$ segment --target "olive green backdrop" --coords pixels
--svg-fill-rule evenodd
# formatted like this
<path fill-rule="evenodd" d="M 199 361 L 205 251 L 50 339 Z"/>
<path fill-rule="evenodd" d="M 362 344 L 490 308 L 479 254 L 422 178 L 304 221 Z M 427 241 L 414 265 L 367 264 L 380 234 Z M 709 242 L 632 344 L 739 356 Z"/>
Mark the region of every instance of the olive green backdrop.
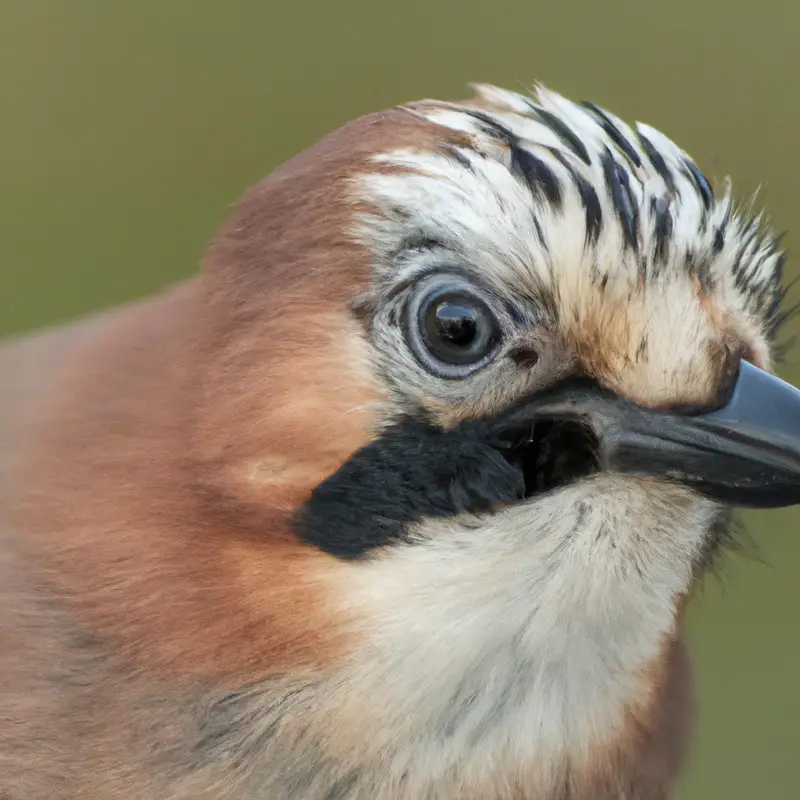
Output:
<path fill-rule="evenodd" d="M 195 270 L 205 242 L 242 190 L 284 159 L 355 115 L 424 96 L 459 98 L 467 81 L 486 81 L 521 90 L 536 79 L 575 99 L 590 99 L 624 116 L 661 127 L 688 150 L 710 177 L 731 174 L 743 194 L 763 184 L 762 197 L 777 228 L 790 228 L 789 249 L 800 242 L 799 144 L 800 6 L 795 0 L 674 0 L 667 2 L 503 0 L 359 0 L 355 2 L 279 0 L 0 0 L 0 333 L 32 328 L 146 293 Z M 747 800 L 800 798 L 800 628 L 796 619 L 800 602 L 800 511 L 752 514 L 746 518 L 761 560 L 732 558 L 720 580 L 711 577 L 689 618 L 702 702 L 699 737 L 681 800 Z M 789 379 L 800 380 L 800 348 L 782 369 Z"/>

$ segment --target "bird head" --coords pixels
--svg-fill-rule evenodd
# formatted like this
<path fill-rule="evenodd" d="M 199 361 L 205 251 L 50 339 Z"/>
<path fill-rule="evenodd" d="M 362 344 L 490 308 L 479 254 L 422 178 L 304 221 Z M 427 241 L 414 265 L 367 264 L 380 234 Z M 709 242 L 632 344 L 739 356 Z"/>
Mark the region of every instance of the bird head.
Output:
<path fill-rule="evenodd" d="M 326 582 L 325 605 L 350 633 L 328 704 L 331 717 L 363 732 L 342 748 L 414 753 L 418 764 L 457 764 L 469 747 L 496 755 L 590 753 L 623 735 L 633 708 L 645 715 L 661 682 L 683 603 L 726 529 L 728 503 L 777 505 L 797 498 L 797 456 L 758 442 L 752 424 L 779 433 L 772 397 L 788 400 L 791 423 L 798 422 L 798 393 L 767 374 L 780 311 L 782 253 L 756 213 L 735 205 L 729 185 L 717 194 L 689 156 L 654 128 L 629 125 L 593 104 L 575 104 L 541 87 L 532 98 L 482 85 L 468 103 L 421 102 L 352 122 L 287 164 L 250 192 L 211 248 L 204 280 L 218 324 L 213 384 L 198 453 L 229 453 L 232 430 L 240 431 L 243 449 L 205 473 L 217 494 L 255 514 L 281 506 L 298 545 L 315 552 Z M 736 419 L 739 396 L 756 401 Z"/>
<path fill-rule="evenodd" d="M 564 786 L 565 763 L 585 782 L 651 737 L 689 704 L 675 678 L 681 609 L 724 534 L 730 506 L 791 504 L 800 496 L 799 393 L 769 374 L 782 297 L 780 248 L 752 207 L 737 207 L 728 184 L 716 192 L 689 156 L 655 128 L 631 126 L 591 103 L 577 104 L 541 87 L 530 97 L 483 85 L 469 102 L 417 102 L 351 122 L 282 166 L 248 192 L 209 248 L 187 337 L 195 356 L 181 385 L 181 476 L 202 502 L 204 524 L 218 529 L 227 601 L 216 594 L 213 625 L 199 612 L 170 618 L 171 657 L 179 630 L 189 651 L 200 652 L 216 630 L 215 652 L 236 625 L 240 640 L 223 658 L 246 660 L 248 686 L 293 685 L 277 725 L 299 754 L 310 742 L 356 784 L 367 763 L 397 792 L 386 797 L 491 796 L 502 785 Z M 266 728 L 263 688 L 229 696 L 218 719 L 251 739 Z M 183 604 L 211 604 L 210 579 Z M 118 597 L 131 621 L 148 603 Z M 193 555 L 169 591 L 181 596 Z M 449 794 L 429 793 L 450 775 Z"/>

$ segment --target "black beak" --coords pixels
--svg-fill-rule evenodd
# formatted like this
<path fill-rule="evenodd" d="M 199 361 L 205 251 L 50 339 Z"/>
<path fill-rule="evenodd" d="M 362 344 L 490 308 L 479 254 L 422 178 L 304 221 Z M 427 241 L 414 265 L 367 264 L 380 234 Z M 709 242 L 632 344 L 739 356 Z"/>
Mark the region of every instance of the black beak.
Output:
<path fill-rule="evenodd" d="M 778 507 L 800 503 L 800 390 L 743 360 L 728 403 L 713 412 L 698 414 L 665 413 L 638 406 L 597 388 L 565 388 L 519 409 L 502 423 L 501 436 L 523 424 L 542 422 L 585 425 L 591 433 L 598 468 L 604 471 L 659 478 L 684 484 L 711 498 L 734 505 L 752 507 Z"/>

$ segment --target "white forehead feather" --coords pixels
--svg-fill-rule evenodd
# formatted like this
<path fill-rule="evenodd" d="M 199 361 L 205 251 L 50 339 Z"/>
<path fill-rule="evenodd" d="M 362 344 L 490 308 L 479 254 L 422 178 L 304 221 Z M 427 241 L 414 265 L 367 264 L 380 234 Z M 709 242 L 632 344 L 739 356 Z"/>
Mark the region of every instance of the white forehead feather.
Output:
<path fill-rule="evenodd" d="M 440 146 L 407 147 L 375 155 L 376 170 L 358 176 L 356 191 L 378 210 L 361 217 L 358 234 L 375 249 L 377 278 L 392 281 L 405 276 L 393 259 L 407 239 L 427 238 L 478 261 L 487 278 L 514 283 L 551 287 L 556 294 L 565 280 L 644 287 L 689 278 L 711 293 L 724 311 L 746 317 L 749 323 L 767 334 L 777 310 L 782 256 L 773 237 L 761 228 L 761 217 L 736 211 L 728 180 L 717 197 L 689 155 L 659 131 L 642 123 L 631 127 L 612 114 L 589 104 L 576 104 L 540 86 L 531 98 L 492 86 L 478 85 L 475 100 L 461 104 L 427 100 L 407 106 L 408 110 L 444 128 Z"/>

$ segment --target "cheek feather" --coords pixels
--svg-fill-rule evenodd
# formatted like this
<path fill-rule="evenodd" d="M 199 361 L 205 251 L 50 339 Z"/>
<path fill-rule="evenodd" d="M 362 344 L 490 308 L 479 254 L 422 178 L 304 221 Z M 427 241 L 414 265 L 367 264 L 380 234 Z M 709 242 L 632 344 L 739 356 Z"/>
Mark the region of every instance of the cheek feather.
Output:
<path fill-rule="evenodd" d="M 372 396 L 359 379 L 354 359 L 341 363 L 310 348 L 299 360 L 306 372 L 286 372 L 279 380 L 254 383 L 241 409 L 252 413 L 215 420 L 228 435 L 230 445 L 199 465 L 185 461 L 187 425 L 192 409 L 183 402 L 189 344 L 186 335 L 197 320 L 193 293 L 189 291 L 123 314 L 71 365 L 26 453 L 18 484 L 22 499 L 15 511 L 52 589 L 69 604 L 86 634 L 152 674 L 203 677 L 231 685 L 278 672 L 327 665 L 348 648 L 347 621 L 330 607 L 333 559 L 297 541 L 290 528 L 289 511 L 334 464 L 367 439 L 366 409 Z M 266 487 L 252 478 L 258 459 L 279 468 Z M 347 335 L 329 320 L 327 335 L 352 356 Z M 303 402 L 293 404 L 302 381 L 314 389 Z M 197 480 L 209 474 L 220 476 L 220 483 Z"/>
<path fill-rule="evenodd" d="M 225 397 L 216 401 L 207 418 L 211 419 L 197 445 L 208 465 L 206 481 L 224 495 L 231 497 L 240 509 L 248 505 L 256 516 L 264 509 L 290 511 L 305 501 L 312 488 L 337 469 L 349 456 L 368 441 L 377 412 L 386 402 L 386 394 L 371 376 L 368 348 L 357 329 L 357 323 L 348 316 L 329 313 L 287 321 L 272 334 L 280 344 L 276 354 L 246 378 L 246 385 L 231 394 L 231 405 Z"/>

